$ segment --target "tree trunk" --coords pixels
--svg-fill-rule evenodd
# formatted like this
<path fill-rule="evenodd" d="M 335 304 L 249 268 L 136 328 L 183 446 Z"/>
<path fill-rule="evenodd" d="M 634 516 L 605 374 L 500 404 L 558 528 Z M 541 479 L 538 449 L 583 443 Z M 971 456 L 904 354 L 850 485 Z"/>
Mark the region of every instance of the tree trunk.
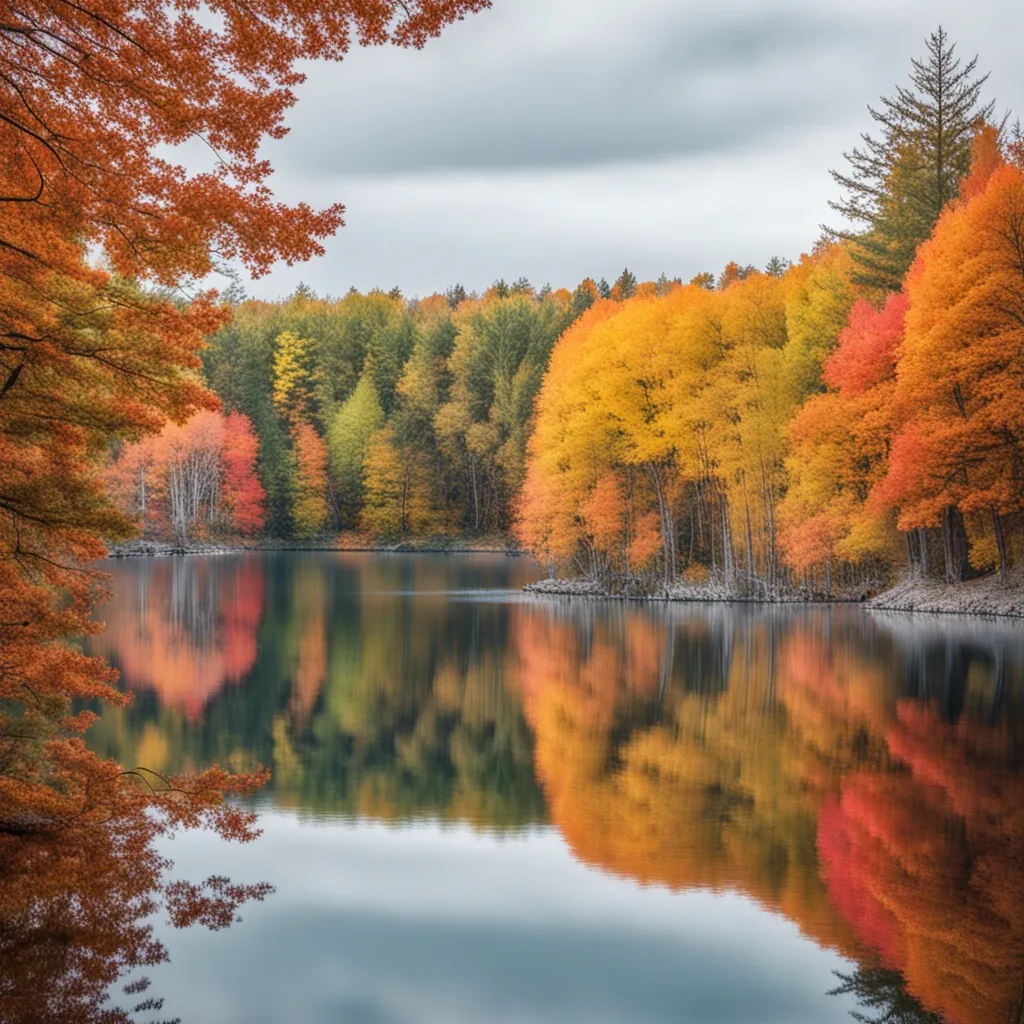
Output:
<path fill-rule="evenodd" d="M 947 583 L 962 583 L 965 576 L 966 554 L 967 547 L 965 530 L 962 516 L 957 506 L 951 505 L 945 509 L 943 517 L 943 532 L 946 578 Z"/>
<path fill-rule="evenodd" d="M 1005 539 L 1001 516 L 994 508 L 992 514 L 996 540 L 999 557 L 999 570 L 1001 582 L 1005 583 L 1007 575 L 1007 556 Z"/>
<path fill-rule="evenodd" d="M 474 532 L 478 533 L 480 529 L 480 510 L 479 495 L 476 466 L 476 461 L 474 457 L 470 456 L 469 461 L 474 514 Z"/>
<path fill-rule="evenodd" d="M 400 527 L 403 538 L 409 534 L 408 509 L 409 473 L 407 469 L 403 476 L 402 484 L 400 510 Z"/>
<path fill-rule="evenodd" d="M 341 519 L 337 495 L 331 478 L 331 474 L 327 474 L 327 479 L 328 495 L 332 521 L 335 531 L 340 530 L 341 526 Z"/>
<path fill-rule="evenodd" d="M 732 589 L 734 578 L 734 564 L 731 533 L 728 511 L 728 505 L 724 493 L 720 499 L 721 508 L 723 543 L 723 569 L 727 589 Z"/>
<path fill-rule="evenodd" d="M 141 524 L 140 537 L 145 540 L 147 503 L 146 482 L 146 468 L 143 464 L 140 468 L 140 504 Z"/>
<path fill-rule="evenodd" d="M 652 462 L 650 469 L 655 487 L 659 508 L 663 545 L 664 563 L 664 585 L 667 592 L 675 577 L 675 528 L 671 509 L 662 478 L 660 467 Z"/>
<path fill-rule="evenodd" d="M 752 581 L 754 576 L 752 544 L 752 531 L 749 501 L 745 499 L 746 537 L 746 567 L 748 578 L 748 585 Z"/>
<path fill-rule="evenodd" d="M 695 482 L 696 502 L 697 545 L 702 556 L 704 549 L 703 498 L 703 489 L 699 481 Z"/>

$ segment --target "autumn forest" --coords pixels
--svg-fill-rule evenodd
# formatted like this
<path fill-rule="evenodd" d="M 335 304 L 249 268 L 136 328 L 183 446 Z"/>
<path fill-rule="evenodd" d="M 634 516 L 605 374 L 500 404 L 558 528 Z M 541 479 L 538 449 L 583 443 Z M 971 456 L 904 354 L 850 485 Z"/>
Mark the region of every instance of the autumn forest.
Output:
<path fill-rule="evenodd" d="M 831 230 L 794 263 L 776 257 L 763 269 L 732 263 L 716 275 L 638 282 L 627 268 L 612 285 L 587 278 L 571 289 L 498 281 L 479 297 L 456 285 L 444 294 L 409 300 L 396 289 L 321 299 L 304 287 L 279 304 L 248 300 L 230 290 L 232 321 L 207 338 L 201 378 L 224 409 L 117 448 L 106 476 L 121 509 L 145 536 L 176 540 L 244 535 L 303 539 L 346 530 L 373 544 L 445 535 L 511 537 L 555 569 L 623 586 L 712 581 L 738 593 L 771 594 L 781 587 L 860 593 L 885 586 L 906 570 L 955 581 L 1008 568 L 1019 559 L 1024 488 L 1020 343 L 1024 300 L 1024 139 L 1005 119 L 997 125 L 974 60 L 963 66 L 942 32 L 932 37 L 907 86 L 875 111 L 878 129 L 834 176 L 842 197 L 834 205 L 856 228 Z"/>
<path fill-rule="evenodd" d="M 427 52 L 455 22 L 487 18 L 492 0 L 10 0 L 0 25 L 0 1021 L 125 1024 L 164 1009 L 145 972 L 168 966 L 167 928 L 223 930 L 273 895 L 275 881 L 232 882 L 215 864 L 199 882 L 177 872 L 165 844 L 201 832 L 245 847 L 260 834 L 260 810 L 329 812 L 343 822 L 462 823 L 475 832 L 550 825 L 575 860 L 642 886 L 739 892 L 756 910 L 797 922 L 797 940 L 864 969 L 833 980 L 843 994 L 913 1009 L 915 1024 L 1020 1018 L 1020 742 L 1014 722 L 1021 682 L 1013 647 L 973 634 L 959 646 L 902 647 L 851 608 L 808 621 L 672 620 L 678 608 L 605 602 L 601 613 L 553 612 L 522 589 L 566 582 L 603 597 L 780 601 L 865 600 L 898 585 L 989 586 L 1019 599 L 1024 541 L 1024 129 L 989 96 L 987 74 L 939 27 L 833 175 L 831 222 L 798 253 L 640 281 L 628 268 L 554 284 L 500 279 L 478 293 L 457 282 L 434 294 L 299 287 L 276 302 L 246 294 L 252 280 L 320 257 L 346 220 L 345 206 L 276 199 L 265 143 L 284 144 L 307 72 L 368 48 Z M 444 572 L 387 562 L 406 548 L 478 551 Z M 173 556 L 133 576 L 103 559 L 157 548 Z M 334 567 L 344 548 L 372 551 L 360 572 Z"/>

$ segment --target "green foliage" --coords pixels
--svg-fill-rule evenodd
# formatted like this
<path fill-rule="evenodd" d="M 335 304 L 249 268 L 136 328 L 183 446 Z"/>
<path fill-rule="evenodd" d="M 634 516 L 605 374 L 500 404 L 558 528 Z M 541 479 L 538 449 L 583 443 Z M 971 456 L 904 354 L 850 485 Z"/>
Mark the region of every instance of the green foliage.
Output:
<path fill-rule="evenodd" d="M 589 278 L 579 284 L 572 294 L 571 312 L 573 319 L 577 318 L 593 305 L 598 297 L 597 285 Z"/>
<path fill-rule="evenodd" d="M 328 462 L 339 520 L 343 527 L 353 527 L 357 525 L 363 497 L 363 471 L 366 448 L 370 438 L 384 425 L 384 413 L 375 389 L 369 378 L 364 376 L 349 397 L 339 409 L 331 421 L 327 436 Z"/>
<path fill-rule="evenodd" d="M 450 308 L 454 310 L 459 304 L 467 299 L 468 295 L 465 289 L 462 285 L 457 283 L 446 291 L 445 296 L 447 302 Z"/>
<path fill-rule="evenodd" d="M 913 60 L 909 86 L 898 86 L 894 96 L 881 98 L 879 109 L 868 108 L 881 134 L 862 136 L 862 145 L 844 154 L 850 166 L 849 172 L 831 171 L 832 177 L 845 190 L 842 198 L 829 205 L 860 229 L 859 233 L 835 231 L 836 235 L 854 240 L 853 256 L 857 265 L 856 281 L 864 286 L 897 292 L 920 244 L 927 238 L 945 205 L 957 195 L 960 183 L 970 169 L 972 133 L 977 123 L 992 116 L 993 103 L 981 104 L 980 97 L 987 75 L 976 78 L 977 56 L 962 66 L 942 26 L 927 38 L 925 58 Z"/>
<path fill-rule="evenodd" d="M 829 995 L 843 996 L 852 995 L 856 998 L 859 1006 L 872 1012 L 871 1017 L 858 1010 L 850 1012 L 853 1019 L 861 1024 L 943 1024 L 944 1018 L 939 1014 L 929 1011 L 912 995 L 907 991 L 906 981 L 901 972 L 880 966 L 858 966 L 855 972 L 849 975 L 835 972 L 841 984 L 829 991 Z"/>
<path fill-rule="evenodd" d="M 816 258 L 804 258 L 788 275 L 789 286 L 785 307 L 787 341 L 784 350 L 786 384 L 792 389 L 791 398 L 799 402 L 824 388 L 821 378 L 822 364 L 834 349 L 841 332 L 846 325 L 856 294 L 851 278 L 854 272 L 849 252 L 841 246 L 822 251 Z"/>
<path fill-rule="evenodd" d="M 452 376 L 449 400 L 439 408 L 433 422 L 441 450 L 450 463 L 461 467 L 460 491 L 469 514 L 466 525 L 473 529 L 508 529 L 510 500 L 522 482 L 525 446 L 534 402 L 555 342 L 572 318 L 572 312 L 550 296 L 540 303 L 522 294 L 490 300 L 460 314 L 456 321 L 457 337 L 448 365 Z"/>
<path fill-rule="evenodd" d="M 634 295 L 637 285 L 637 280 L 635 276 L 628 268 L 625 267 L 613 286 L 612 295 L 619 300 L 625 300 L 630 298 Z"/>

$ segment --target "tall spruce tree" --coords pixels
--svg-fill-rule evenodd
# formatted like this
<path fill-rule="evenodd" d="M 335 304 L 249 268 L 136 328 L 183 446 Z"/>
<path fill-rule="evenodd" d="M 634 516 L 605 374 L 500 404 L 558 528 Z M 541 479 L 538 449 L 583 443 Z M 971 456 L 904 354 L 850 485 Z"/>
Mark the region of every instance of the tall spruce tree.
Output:
<path fill-rule="evenodd" d="M 621 300 L 625 300 L 630 298 L 635 294 L 637 283 L 635 275 L 626 267 L 617 279 L 612 289 L 612 295 Z"/>
<path fill-rule="evenodd" d="M 989 75 L 976 76 L 977 56 L 962 66 L 942 25 L 926 39 L 926 57 L 912 60 L 909 86 L 898 86 L 894 97 L 882 97 L 880 108 L 867 108 L 879 128 L 878 136 L 862 133 L 862 146 L 843 154 L 850 166 L 848 173 L 832 170 L 831 175 L 844 191 L 843 197 L 829 205 L 862 230 L 827 229 L 833 236 L 851 240 L 857 282 L 887 291 L 898 291 L 920 243 L 927 238 L 946 203 L 956 196 L 961 179 L 969 172 L 971 135 L 979 121 L 990 118 L 995 103 L 980 103 L 981 90 Z"/>

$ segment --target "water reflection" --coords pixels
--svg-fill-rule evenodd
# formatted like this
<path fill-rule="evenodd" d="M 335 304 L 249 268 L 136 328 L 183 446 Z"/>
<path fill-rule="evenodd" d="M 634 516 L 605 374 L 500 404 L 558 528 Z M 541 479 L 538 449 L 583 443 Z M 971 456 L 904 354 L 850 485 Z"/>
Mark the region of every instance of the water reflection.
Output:
<path fill-rule="evenodd" d="M 117 602 L 102 634 L 94 640 L 94 652 L 116 661 L 135 690 L 154 690 L 163 706 L 179 708 L 189 720 L 199 718 L 204 708 L 223 687 L 240 681 L 256 664 L 257 633 L 264 604 L 262 567 L 255 560 L 194 560 L 167 559 L 152 563 L 144 572 L 117 574 Z"/>
<path fill-rule="evenodd" d="M 174 779 L 175 794 L 157 800 L 131 783 L 113 766 L 82 755 L 72 743 L 57 751 L 52 758 L 53 788 L 49 795 L 35 790 L 34 809 L 0 820 L 0 1020 L 7 1024 L 128 1024 L 163 1010 L 163 998 L 150 992 L 148 970 L 167 961 L 167 949 L 155 931 L 155 918 L 163 917 L 177 930 L 200 923 L 216 931 L 235 923 L 238 907 L 252 900 L 261 901 L 273 890 L 268 883 L 235 883 L 217 874 L 197 883 L 168 874 L 174 865 L 160 852 L 160 840 L 184 830 L 207 830 L 225 839 L 245 842 L 256 836 L 254 814 L 217 802 L 212 791 L 247 793 L 253 786 L 241 781 L 236 786 L 213 771 L 190 781 Z M 7 775 L 4 796 L 10 798 L 19 781 L 15 774 Z"/>
<path fill-rule="evenodd" d="M 106 712 L 91 741 L 112 757 L 178 769 L 216 761 L 237 768 L 271 764 L 273 801 L 309 814 L 401 822 L 425 816 L 498 831 L 553 824 L 580 861 L 616 875 L 677 890 L 735 890 L 793 921 L 807 937 L 861 964 L 857 971 L 823 983 L 860 1000 L 866 1019 L 984 1024 L 1021 1020 L 1024 976 L 1024 775 L 1021 762 L 1024 646 L 1019 625 L 867 615 L 858 610 L 577 603 L 521 599 L 515 591 L 535 570 L 518 560 L 316 554 L 137 563 L 117 567 L 119 599 L 108 611 L 107 649 L 139 696 L 131 708 Z"/>

